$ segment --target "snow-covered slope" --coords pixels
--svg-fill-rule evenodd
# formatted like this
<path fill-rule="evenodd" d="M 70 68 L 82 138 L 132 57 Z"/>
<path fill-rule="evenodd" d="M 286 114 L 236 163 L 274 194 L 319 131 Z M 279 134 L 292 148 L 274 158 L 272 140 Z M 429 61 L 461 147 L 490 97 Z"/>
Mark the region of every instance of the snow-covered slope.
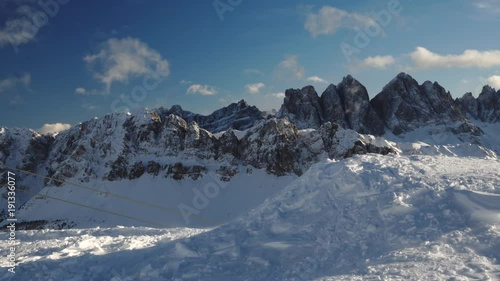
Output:
<path fill-rule="evenodd" d="M 294 175 L 277 177 L 264 171 L 250 168 L 247 172 L 234 175 L 230 181 L 223 181 L 216 172 L 207 172 L 199 179 L 195 180 L 188 178 L 180 180 L 146 175 L 138 179 L 112 182 L 108 181 L 92 180 L 84 185 L 64 184 L 60 186 L 49 186 L 42 189 L 39 196 L 34 197 L 24 205 L 17 215 L 21 221 L 47 221 L 47 228 L 58 228 L 64 221 L 68 227 L 85 228 L 123 226 L 144 226 L 164 228 L 183 227 L 193 227 L 197 228 L 214 227 L 239 217 L 275 194 L 298 176 Z M 88 207 L 76 206 L 64 201 L 75 202 Z M 65 201 L 51 199 L 57 198 Z M 207 167 L 212 171 L 212 167 Z"/>
<path fill-rule="evenodd" d="M 405 155 L 442 155 L 464 157 L 497 158 L 500 153 L 500 123 L 484 123 L 476 120 L 472 125 L 480 129 L 482 133 L 479 135 L 472 135 L 468 132 L 460 132 L 454 129 L 460 126 L 459 124 L 443 125 L 431 125 L 419 128 L 396 136 L 390 133 L 385 134 L 384 136 L 375 138 L 375 142 L 382 140 L 390 141 L 386 145 Z"/>
<path fill-rule="evenodd" d="M 89 230 L 41 231 L 20 231 L 18 235 L 25 242 L 18 253 L 20 264 L 16 277 L 20 280 L 315 280 L 498 280 L 500 276 L 500 193 L 499 160 L 440 156 L 388 156 L 366 155 L 339 161 L 328 161 L 317 164 L 283 190 L 240 219 L 204 233 L 174 229 L 156 230 L 140 228 L 121 228 Z M 5 255 L 9 249 L 2 243 L 0 254 Z"/>

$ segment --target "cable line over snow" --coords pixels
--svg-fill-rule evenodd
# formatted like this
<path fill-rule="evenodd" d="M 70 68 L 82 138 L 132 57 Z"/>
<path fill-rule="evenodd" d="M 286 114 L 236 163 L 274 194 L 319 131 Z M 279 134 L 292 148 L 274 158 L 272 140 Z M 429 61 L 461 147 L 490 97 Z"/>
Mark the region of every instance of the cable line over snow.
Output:
<path fill-rule="evenodd" d="M 52 181 L 70 185 L 87 190 L 101 193 L 112 197 L 130 202 L 141 205 L 167 212 L 177 215 L 182 216 L 181 212 L 177 210 L 160 206 L 139 200 L 131 198 L 121 195 L 97 189 L 98 188 L 93 188 L 74 183 L 61 180 L 39 174 L 16 168 L 11 167 L 1 164 L 0 163 L 0 168 L 8 169 L 16 171 L 38 177 L 51 180 Z M 192 214 L 192 217 L 200 221 L 213 224 L 217 224 L 219 223 L 204 218 L 198 215 Z"/>

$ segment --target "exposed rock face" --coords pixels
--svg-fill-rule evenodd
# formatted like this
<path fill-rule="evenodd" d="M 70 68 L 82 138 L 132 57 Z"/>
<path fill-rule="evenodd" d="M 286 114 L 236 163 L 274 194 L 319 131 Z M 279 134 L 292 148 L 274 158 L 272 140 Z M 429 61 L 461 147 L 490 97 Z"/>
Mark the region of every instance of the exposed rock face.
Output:
<path fill-rule="evenodd" d="M 377 150 L 373 147 L 369 147 L 369 143 L 365 142 L 361 135 L 352 130 L 346 129 L 335 123 L 327 122 L 318 129 L 306 132 L 297 130 L 299 129 L 285 117 L 281 119 L 273 119 L 261 125 L 251 129 L 241 141 L 240 148 L 243 163 L 258 168 L 264 168 L 270 173 L 278 175 L 283 175 L 293 173 L 300 175 L 310 167 L 311 163 L 315 163 L 326 158 L 336 159 L 349 157 L 355 154 L 378 153 L 386 154 L 393 151 L 389 148 Z M 357 146 L 363 147 L 359 152 L 351 150 Z"/>
<path fill-rule="evenodd" d="M 477 100 L 473 97 L 472 93 L 468 92 L 469 93 L 464 94 L 462 98 L 460 98 L 456 99 L 456 101 L 460 107 L 461 111 L 468 115 L 467 116 L 467 117 L 475 119 L 479 119 L 478 108 L 478 104 Z"/>
<path fill-rule="evenodd" d="M 29 129 L 15 129 L 1 128 L 0 126 L 0 163 L 4 164 L 11 167 L 16 167 L 31 172 L 35 172 L 46 159 L 47 159 L 54 137 L 49 135 L 41 135 L 34 131 Z"/>
<path fill-rule="evenodd" d="M 340 97 L 339 91 L 336 85 L 330 84 L 321 96 L 321 103 L 324 120 L 328 122 L 336 123 L 347 129 L 349 123 L 347 122 L 344 110 L 343 103 Z"/>
<path fill-rule="evenodd" d="M 179 105 L 174 105 L 168 110 L 160 109 L 160 116 L 163 117 L 172 114 L 180 117 L 188 122 L 195 121 L 200 127 L 213 133 L 221 132 L 230 129 L 244 130 L 253 126 L 257 121 L 265 119 L 266 113 L 260 111 L 257 107 L 248 105 L 246 101 L 242 100 L 237 103 L 233 103 L 228 106 L 218 110 L 207 116 L 193 113 L 182 109 Z"/>
<path fill-rule="evenodd" d="M 370 102 L 368 93 L 365 87 L 350 75 L 343 79 L 343 80 L 337 87 L 339 90 L 339 95 L 343 106 L 345 118 L 347 122 L 347 127 L 356 131 L 362 134 L 367 134 L 382 135 L 384 132 L 384 126 L 377 113 L 372 108 Z"/>
<path fill-rule="evenodd" d="M 181 180 L 188 177 L 194 180 L 196 180 L 201 177 L 203 176 L 203 172 L 206 172 L 206 168 L 202 166 L 199 165 L 187 166 L 179 162 L 171 165 L 167 165 L 165 169 L 165 177 L 170 177 L 174 179 L 175 180 Z"/>
<path fill-rule="evenodd" d="M 293 172 L 300 174 L 299 157 L 295 150 L 298 137 L 297 127 L 287 119 L 273 119 L 258 127 L 251 129 L 241 141 L 240 148 L 242 162 L 257 168 L 265 169 L 270 173 L 278 175 L 284 175 L 288 173 Z"/>
<path fill-rule="evenodd" d="M 482 93 L 478 96 L 477 100 L 478 104 L 478 111 L 479 119 L 484 122 L 500 122 L 500 90 L 495 93 L 495 89 L 488 86 L 485 86 L 482 91 Z"/>
<path fill-rule="evenodd" d="M 496 91 L 487 85 L 476 100 L 469 92 L 461 98 L 454 100 L 449 92 L 436 82 L 427 81 L 420 85 L 416 80 L 406 73 L 400 73 L 377 95 L 370 101 L 368 93 L 365 87 L 350 75 L 346 77 L 337 85 L 331 84 L 322 94 L 320 99 L 312 86 L 308 86 L 301 89 L 290 89 L 285 92 L 286 97 L 280 110 L 276 116 L 280 118 L 286 117 L 300 129 L 313 128 L 317 129 L 324 124 L 328 122 L 336 123 L 345 128 L 354 130 L 362 134 L 383 135 L 386 129 L 397 135 L 405 133 L 427 125 L 449 125 L 451 130 L 461 130 L 468 126 L 460 126 L 467 123 L 467 118 L 477 119 L 484 122 L 500 122 L 500 91 Z M 477 134 L 477 130 L 471 127 L 471 131 L 466 133 Z"/>
<path fill-rule="evenodd" d="M 120 156 L 119 156 L 117 160 L 116 160 L 112 163 L 110 172 L 107 175 L 107 180 L 112 181 L 114 181 L 124 179 L 128 177 L 128 162 L 124 157 Z"/>
<path fill-rule="evenodd" d="M 465 121 L 465 118 L 453 100 L 449 92 L 447 92 L 437 83 L 432 83 L 428 81 L 421 85 L 409 75 L 401 72 L 397 77 L 392 80 L 378 95 L 371 100 L 371 104 L 386 126 L 395 134 L 399 134 L 410 131 L 428 124 L 442 124 L 451 123 L 459 121 Z"/>
<path fill-rule="evenodd" d="M 318 128 L 327 122 L 333 122 L 341 125 L 342 127 L 352 129 L 361 133 L 368 134 L 380 135 L 384 133 L 384 126 L 376 112 L 372 109 L 367 91 L 365 87 L 350 75 L 343 79 L 337 86 L 332 84 L 324 91 L 320 99 L 312 86 L 305 87 L 301 90 L 290 89 L 285 92 L 286 97 L 277 117 L 288 117 L 299 129 L 312 128 Z"/>
<path fill-rule="evenodd" d="M 131 169 L 130 173 L 129 174 L 129 179 L 131 180 L 139 178 L 144 174 L 145 170 L 144 164 L 142 162 L 138 162 L 134 164 L 134 165 Z"/>
<path fill-rule="evenodd" d="M 313 86 L 306 86 L 300 90 L 298 89 L 289 89 L 285 91 L 285 96 L 284 103 L 277 115 L 277 117 L 286 117 L 300 129 L 311 128 L 317 128 L 323 124 L 323 114 L 320 99 Z"/>
<path fill-rule="evenodd" d="M 240 158 L 240 153 L 238 145 L 239 145 L 239 140 L 231 129 L 222 134 L 219 138 L 217 143 L 216 152 L 216 157 L 219 161 L 223 160 L 227 160 L 229 162 L 234 162 L 234 159 Z"/>
<path fill-rule="evenodd" d="M 472 118 L 491 123 L 500 122 L 500 90 L 495 93 L 495 90 L 489 86 L 484 86 L 482 90 L 477 99 L 474 98 L 471 93 L 466 93 L 463 97 L 456 100 L 456 101 L 460 106 L 462 110 L 466 113 Z"/>
<path fill-rule="evenodd" d="M 28 185 L 31 190 L 35 192 L 39 191 L 43 186 L 46 181 L 43 178 L 33 179 L 29 182 L 23 183 L 22 179 L 27 177 L 28 174 L 11 169 L 11 168 L 24 170 L 30 173 L 36 173 L 40 171 L 46 172 L 44 165 L 48 157 L 54 137 L 49 135 L 41 135 L 34 131 L 29 129 L 7 128 L 0 127 L 0 164 L 7 166 L 9 168 L 0 168 L 0 193 L 6 195 L 4 187 L 7 182 L 7 171 L 15 173 L 17 187 L 22 188 Z M 23 202 L 29 195 L 20 193 L 16 195 L 16 200 Z M 3 201 L 5 208 L 0 209 L 6 209 L 7 203 Z M 60 168 L 64 171 L 64 166 Z M 0 216 L 5 213 L 0 212 Z"/>
<path fill-rule="evenodd" d="M 153 161 L 149 161 L 147 167 L 147 173 L 151 175 L 156 176 L 158 175 L 161 169 L 161 165 L 157 162 Z"/>

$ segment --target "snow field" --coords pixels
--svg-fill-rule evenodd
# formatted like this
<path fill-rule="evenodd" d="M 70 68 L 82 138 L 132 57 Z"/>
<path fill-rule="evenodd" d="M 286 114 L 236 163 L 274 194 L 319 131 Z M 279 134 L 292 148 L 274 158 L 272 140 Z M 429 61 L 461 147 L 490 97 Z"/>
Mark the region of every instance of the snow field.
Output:
<path fill-rule="evenodd" d="M 340 161 L 327 161 L 314 165 L 310 170 L 244 216 L 213 229 L 153 229 L 142 227 L 89 228 L 84 230 L 42 231 L 20 231 L 21 247 L 18 255 L 20 263 L 14 280 L 299 280 L 500 280 L 500 247 L 499 160 L 466 157 L 428 156 L 395 156 L 363 155 Z M 4 255 L 8 249 L 2 244 L 0 254 Z M 9 280 L 12 276 L 0 275 L 0 279 Z"/>

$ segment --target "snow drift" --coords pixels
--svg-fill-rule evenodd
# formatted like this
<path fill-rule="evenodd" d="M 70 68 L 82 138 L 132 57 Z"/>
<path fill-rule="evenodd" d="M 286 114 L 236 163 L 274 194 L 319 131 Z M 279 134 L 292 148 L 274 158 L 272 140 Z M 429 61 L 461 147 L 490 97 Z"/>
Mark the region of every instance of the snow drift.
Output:
<path fill-rule="evenodd" d="M 20 280 L 36 279 L 95 280 L 451 280 L 499 280 L 500 239 L 498 197 L 500 161 L 496 159 L 416 156 L 391 156 L 363 155 L 340 161 L 327 161 L 312 166 L 307 172 L 276 195 L 240 219 L 209 231 L 183 239 L 159 241 L 171 230 L 142 230 L 147 238 L 133 238 L 155 245 L 131 248 L 129 244 L 121 246 L 118 242 L 120 236 L 137 230 L 126 228 L 79 231 L 75 230 L 38 232 L 28 231 L 21 233 L 22 239 L 33 242 L 19 253 L 21 262 L 19 274 Z M 81 251 L 76 256 L 67 255 L 67 247 L 78 247 Z M 45 243 L 31 241 L 34 236 Z M 7 251 L 6 246 L 2 246 L 1 255 Z M 42 256 L 36 262 L 32 256 Z M 95 245 L 89 248 L 90 240 Z"/>

